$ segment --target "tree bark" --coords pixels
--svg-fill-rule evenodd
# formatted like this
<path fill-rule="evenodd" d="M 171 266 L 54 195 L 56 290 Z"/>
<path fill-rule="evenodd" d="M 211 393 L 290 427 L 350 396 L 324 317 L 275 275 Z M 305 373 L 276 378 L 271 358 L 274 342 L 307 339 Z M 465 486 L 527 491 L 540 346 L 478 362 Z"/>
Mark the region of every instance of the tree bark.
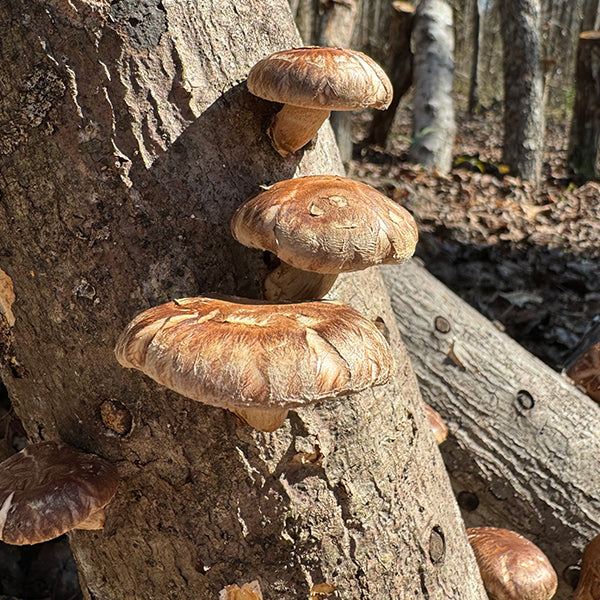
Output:
<path fill-rule="evenodd" d="M 469 87 L 468 112 L 472 117 L 478 110 L 480 105 L 479 90 L 479 59 L 480 37 L 480 21 L 479 0 L 472 0 L 471 9 L 471 39 L 472 57 Z"/>
<path fill-rule="evenodd" d="M 586 31 L 581 34 L 578 45 L 576 75 L 576 96 L 570 134 L 569 165 L 576 179 L 580 183 L 593 179 L 600 178 L 600 31 Z"/>
<path fill-rule="evenodd" d="M 327 0 L 323 5 L 323 11 L 320 18 L 320 29 L 317 41 L 317 45 L 328 47 L 338 47 L 349 48 L 358 15 L 358 0 Z M 348 111 L 332 111 L 330 121 L 336 140 L 342 161 L 345 165 L 352 159 L 353 145 L 351 134 L 352 130 L 352 113 Z"/>
<path fill-rule="evenodd" d="M 441 459 L 427 423 L 414 379 L 377 270 L 342 277 L 331 295 L 354 306 L 385 329 L 396 353 L 397 375 L 388 386 L 291 413 L 282 429 L 268 435 L 239 425 L 226 411 L 190 401 L 117 364 L 113 350 L 118 335 L 136 313 L 170 299 L 216 292 L 257 298 L 266 269 L 261 253 L 242 247 L 231 238 L 229 220 L 240 203 L 270 183 L 296 175 L 342 171 L 329 127 L 306 152 L 283 159 L 271 147 L 264 132 L 277 107 L 250 95 L 243 83 L 251 66 L 268 52 L 300 44 L 288 5 L 281 0 L 184 3 L 154 0 L 145 3 L 86 0 L 24 3 L 6 0 L 0 6 L 0 124 L 0 267 L 12 280 L 14 326 L 0 316 L 1 376 L 31 440 L 59 439 L 113 461 L 123 478 L 102 531 L 69 534 L 86 599 L 215 599 L 226 585 L 259 580 L 265 599 L 307 599 L 314 584 L 328 583 L 346 598 L 485 598 Z M 102 404 L 113 402 L 132 415 L 131 432 L 109 429 L 102 419 Z"/>
<path fill-rule="evenodd" d="M 394 10 L 390 23 L 389 38 L 390 42 L 389 59 L 384 65 L 386 71 L 389 75 L 393 88 L 393 99 L 388 109 L 374 112 L 370 133 L 366 141 L 370 144 L 385 146 L 400 100 L 410 87 L 412 82 L 413 55 L 410 42 L 415 10 L 411 4 L 397 1 L 392 3 Z"/>
<path fill-rule="evenodd" d="M 413 139 L 409 154 L 412 161 L 446 172 L 450 170 L 452 163 L 452 153 L 455 134 L 455 125 L 452 92 L 454 75 L 452 10 L 446 0 L 422 0 L 417 9 L 413 30 L 414 65 L 413 72 L 414 91 L 413 110 Z"/>
<path fill-rule="evenodd" d="M 543 158 L 544 129 L 543 90 L 543 75 L 541 63 L 540 20 L 540 0 L 507 0 L 501 4 L 500 9 L 503 50 L 504 92 L 504 123 L 503 162 L 509 166 L 513 174 L 536 184 L 540 181 Z"/>
<path fill-rule="evenodd" d="M 574 592 L 568 574 L 580 558 L 582 549 L 600 527 L 600 407 L 561 376 L 521 347 L 412 261 L 399 267 L 385 267 L 383 271 L 399 327 L 418 377 L 424 400 L 440 413 L 451 432 L 441 448 L 467 527 L 490 525 L 515 530 L 536 543 L 548 556 L 559 577 L 559 587 L 555 600 L 569 600 Z"/>
<path fill-rule="evenodd" d="M 593 30 L 597 29 L 600 25 L 599 13 L 600 5 L 600 0 L 586 0 L 584 3 L 584 7 L 582 23 L 582 30 Z"/>

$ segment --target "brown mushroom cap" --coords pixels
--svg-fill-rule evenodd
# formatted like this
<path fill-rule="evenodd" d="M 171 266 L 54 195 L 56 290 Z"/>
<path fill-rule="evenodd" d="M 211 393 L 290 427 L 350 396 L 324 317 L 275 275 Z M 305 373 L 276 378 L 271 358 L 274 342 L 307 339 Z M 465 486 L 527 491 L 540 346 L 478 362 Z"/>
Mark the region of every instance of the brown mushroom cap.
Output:
<path fill-rule="evenodd" d="M 34 544 L 50 540 L 76 528 L 102 528 L 103 518 L 98 522 L 97 516 L 114 496 L 118 482 L 118 475 L 114 465 L 97 456 L 84 453 L 59 442 L 49 441 L 31 445 L 0 463 L 0 540 L 14 545 Z M 96 521 L 96 526 L 89 526 L 90 521 Z"/>
<path fill-rule="evenodd" d="M 600 535 L 597 536 L 591 540 L 584 550 L 581 567 L 581 572 L 578 584 L 572 600 L 597 600 L 600 596 Z"/>
<path fill-rule="evenodd" d="M 395 264 L 405 262 L 414 252 L 418 237 L 416 222 L 408 211 L 370 186 L 347 178 L 329 175 L 316 175 L 281 181 L 244 203 L 233 216 L 231 224 L 233 237 L 244 245 L 272 252 L 285 262 L 304 271 L 333 274 L 359 270 L 379 264 Z"/>
<path fill-rule="evenodd" d="M 492 600 L 550 600 L 556 591 L 557 585 L 557 575 L 545 554 L 533 543 L 515 532 L 505 529 L 488 527 L 467 528 L 468 538 L 474 552 L 488 596 Z"/>
<path fill-rule="evenodd" d="M 574 381 L 576 385 L 581 385 L 589 396 L 596 401 L 600 403 L 600 342 L 588 349 L 567 371 L 568 376 Z"/>
<path fill-rule="evenodd" d="M 254 410 L 285 410 L 302 405 L 358 392 L 368 387 L 385 383 L 392 373 L 393 364 L 389 346 L 374 324 L 350 307 L 335 302 L 314 302 L 280 305 L 248 301 L 207 298 L 185 298 L 154 307 L 138 315 L 128 326 L 118 340 L 115 351 L 118 361 L 125 367 L 138 369 L 159 383 L 191 399 L 232 410 L 246 408 Z"/>
<path fill-rule="evenodd" d="M 448 429 L 443 419 L 439 413 L 428 404 L 425 404 L 425 411 L 436 441 L 438 445 L 442 443 L 447 439 L 448 433 Z"/>
<path fill-rule="evenodd" d="M 258 62 L 249 73 L 247 83 L 249 91 L 259 97 L 276 102 L 309 108 L 317 108 L 329 110 L 354 110 L 369 107 L 384 109 L 389 106 L 393 93 L 391 83 L 382 68 L 369 57 L 360 52 L 342 48 L 304 47 L 276 52 Z"/>

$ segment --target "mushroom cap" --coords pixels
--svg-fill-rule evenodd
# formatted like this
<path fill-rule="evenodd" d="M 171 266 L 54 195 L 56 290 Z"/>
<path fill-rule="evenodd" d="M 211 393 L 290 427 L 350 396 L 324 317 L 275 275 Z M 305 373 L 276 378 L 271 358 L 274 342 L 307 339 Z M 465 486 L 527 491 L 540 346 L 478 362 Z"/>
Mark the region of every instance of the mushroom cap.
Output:
<path fill-rule="evenodd" d="M 467 529 L 468 538 L 474 552 L 486 590 L 490 600 L 549 600 L 557 590 L 557 576 L 547 557 L 535 544 L 513 531 L 491 527 L 476 527 Z"/>
<path fill-rule="evenodd" d="M 418 238 L 417 227 L 411 213 L 369 185 L 343 177 L 328 175 L 315 175 L 278 182 L 239 207 L 231 220 L 232 237 L 246 246 L 270 251 L 287 263 L 301 270 L 332 274 L 359 270 L 379 264 L 397 264 L 407 261 L 414 252 Z"/>
<path fill-rule="evenodd" d="M 119 478 L 115 466 L 98 456 L 81 452 L 60 442 L 48 441 L 31 445 L 0 463 L 0 539 L 6 543 L 19 545 L 40 543 L 57 537 L 75 528 L 108 503 L 115 494 Z"/>
<path fill-rule="evenodd" d="M 596 535 L 588 544 L 584 550 L 581 565 L 581 572 L 578 584 L 572 600 L 594 600 L 600 598 L 600 535 Z"/>
<path fill-rule="evenodd" d="M 587 350 L 567 371 L 568 376 L 574 381 L 576 385 L 581 385 L 589 396 L 597 402 L 600 402 L 600 343 L 597 343 Z"/>
<path fill-rule="evenodd" d="M 393 360 L 386 340 L 373 323 L 352 308 L 333 302 L 313 302 L 279 305 L 239 299 L 231 300 L 199 297 L 176 300 L 150 309 L 137 316 L 128 326 L 118 340 L 115 351 L 117 359 L 124 367 L 137 368 L 159 383 L 187 397 L 210 405 L 233 409 L 239 407 L 262 409 L 297 407 L 326 399 L 355 393 L 371 386 L 386 383 L 392 374 Z"/>
<path fill-rule="evenodd" d="M 330 110 L 354 110 L 369 107 L 384 109 L 389 106 L 393 94 L 391 82 L 381 67 L 367 55 L 357 51 L 339 48 L 313 47 L 304 47 L 275 52 L 257 63 L 248 74 L 247 85 L 251 93 L 267 100 L 297 106 Z"/>

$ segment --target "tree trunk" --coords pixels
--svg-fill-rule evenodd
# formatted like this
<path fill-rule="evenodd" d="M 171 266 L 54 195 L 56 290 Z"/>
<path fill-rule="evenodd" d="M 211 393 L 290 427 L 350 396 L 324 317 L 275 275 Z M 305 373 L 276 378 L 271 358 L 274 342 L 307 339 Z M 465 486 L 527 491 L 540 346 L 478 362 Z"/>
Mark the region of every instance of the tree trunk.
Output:
<path fill-rule="evenodd" d="M 413 30 L 414 67 L 413 72 L 414 89 L 413 112 L 413 140 L 409 154 L 412 161 L 446 172 L 451 168 L 455 127 L 452 92 L 454 72 L 452 13 L 450 6 L 445 0 L 422 0 L 417 9 Z"/>
<path fill-rule="evenodd" d="M 225 585 L 259 580 L 266 600 L 308 598 L 313 584 L 328 583 L 344 598 L 485 598 L 441 459 L 427 423 L 411 369 L 397 332 L 378 270 L 342 277 L 332 296 L 350 303 L 385 329 L 396 353 L 397 375 L 388 386 L 290 413 L 282 428 L 269 435 L 241 426 L 226 411 L 190 401 L 117 364 L 112 350 L 119 334 L 135 313 L 173 298 L 216 292 L 257 298 L 266 268 L 261 255 L 234 242 L 228 224 L 237 206 L 264 186 L 295 175 L 342 171 L 329 127 L 306 152 L 283 159 L 271 148 L 264 131 L 277 107 L 250 95 L 243 83 L 251 66 L 266 54 L 299 43 L 288 5 L 281 0 L 230 0 L 213 9 L 209 3 L 76 0 L 51 3 L 4 1 L 0 6 L 0 123 L 0 268 L 12 279 L 14 325 L 0 317 L 1 375 L 31 440 L 60 439 L 113 461 L 123 478 L 102 531 L 69 534 L 86 600 L 148 598 L 215 600 Z M 131 432 L 110 430 L 102 421 L 101 404 L 115 402 L 133 417 Z"/>
<path fill-rule="evenodd" d="M 584 3 L 584 9 L 582 23 L 582 30 L 594 30 L 600 25 L 599 12 L 600 4 L 600 0 L 586 0 Z"/>
<path fill-rule="evenodd" d="M 540 7 L 539 0 L 506 0 L 500 7 L 503 49 L 504 89 L 504 123 L 503 162 L 509 166 L 513 174 L 536 184 L 540 181 L 543 158 L 544 126 L 543 95 L 543 75 L 541 63 L 540 22 Z"/>
<path fill-rule="evenodd" d="M 329 47 L 336 47 L 349 48 L 358 15 L 358 0 L 326 0 L 323 4 L 323 10 L 320 20 L 320 29 L 317 41 L 317 45 Z M 330 117 L 330 122 L 334 132 L 342 162 L 346 165 L 352 158 L 353 145 L 351 136 L 352 130 L 352 113 L 348 111 L 333 111 Z"/>
<path fill-rule="evenodd" d="M 468 114 L 472 116 L 478 111 L 480 103 L 479 92 L 479 59 L 480 37 L 480 17 L 479 4 L 478 0 L 472 0 L 472 4 L 471 8 L 472 12 L 471 38 L 472 56 L 471 69 L 469 85 Z"/>
<path fill-rule="evenodd" d="M 386 71 L 389 75 L 393 88 L 393 99 L 388 109 L 374 112 L 371 128 L 367 143 L 385 146 L 400 100 L 410 87 L 412 82 L 413 55 L 410 42 L 415 10 L 410 3 L 397 1 L 392 3 L 394 10 L 390 24 L 389 38 L 390 42 L 389 59 L 384 65 Z"/>
<path fill-rule="evenodd" d="M 600 528 L 600 407 L 561 376 L 521 347 L 415 263 L 383 269 L 397 321 L 419 380 L 425 401 L 440 412 L 450 431 L 448 439 L 441 447 L 467 526 L 493 525 L 514 530 L 534 541 L 548 556 L 559 577 L 559 588 L 554 600 L 571 600 L 573 592 L 569 578 L 571 568 L 579 561 L 582 549 Z"/>
<path fill-rule="evenodd" d="M 316 34 L 318 30 L 319 16 L 319 8 L 320 0 L 290 0 L 290 5 L 298 31 L 302 40 L 302 45 L 313 45 Z"/>
<path fill-rule="evenodd" d="M 577 181 L 582 183 L 588 180 L 600 178 L 600 31 L 586 31 L 581 34 L 578 47 L 576 74 L 576 96 L 571 127 L 569 155 L 569 165 Z"/>

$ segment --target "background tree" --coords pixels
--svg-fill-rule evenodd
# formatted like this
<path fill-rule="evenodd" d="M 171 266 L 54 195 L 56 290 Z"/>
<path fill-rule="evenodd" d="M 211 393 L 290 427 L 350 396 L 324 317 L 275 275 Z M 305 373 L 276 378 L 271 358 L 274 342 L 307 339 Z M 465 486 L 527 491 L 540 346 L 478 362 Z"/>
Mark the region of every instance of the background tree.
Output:
<path fill-rule="evenodd" d="M 412 84 L 413 55 L 411 47 L 411 37 L 414 20 L 415 8 L 411 3 L 400 1 L 396 1 L 391 3 L 394 10 L 390 22 L 388 35 L 389 43 L 389 53 L 387 59 L 382 65 L 388 74 L 392 83 L 394 95 L 390 106 L 385 111 L 375 111 L 373 117 L 367 143 L 384 146 L 390 132 L 399 103 Z"/>
<path fill-rule="evenodd" d="M 507 0 L 500 8 L 503 49 L 504 89 L 504 127 L 503 160 L 511 169 L 514 174 L 531 181 L 538 182 L 540 177 L 543 157 L 544 126 L 543 93 L 543 76 L 541 62 L 540 21 L 540 7 L 539 0 Z"/>
<path fill-rule="evenodd" d="M 448 3 L 443 0 L 422 0 L 418 6 L 413 27 L 414 66 L 413 71 L 414 90 L 413 113 L 413 139 L 409 153 L 411 160 L 446 172 L 451 168 L 455 128 L 452 90 L 454 78 L 452 11 Z"/>
<path fill-rule="evenodd" d="M 327 47 L 335 47 L 350 48 L 353 34 L 358 15 L 359 4 L 358 0 L 328 0 L 322 3 L 322 12 L 319 23 L 319 30 L 315 45 Z M 352 157 L 353 144 L 351 135 L 352 131 L 352 113 L 348 111 L 333 111 L 329 119 L 334 132 L 342 163 L 347 164 Z"/>
<path fill-rule="evenodd" d="M 588 31 L 582 33 L 580 37 L 577 58 L 576 83 L 576 96 L 571 127 L 569 153 L 569 164 L 577 180 L 584 181 L 600 177 L 600 31 Z"/>
<path fill-rule="evenodd" d="M 229 219 L 238 205 L 265 185 L 296 175 L 342 171 L 328 127 L 305 153 L 283 159 L 269 145 L 263 131 L 278 107 L 250 95 L 243 83 L 251 66 L 270 51 L 300 44 L 288 5 L 281 0 L 220 2 L 217 12 L 210 4 L 81 0 L 54 3 L 7 0 L 0 5 L 0 124 L 0 267 L 14 284 L 13 326 L 3 309 L 0 319 L 1 376 L 31 441 L 57 438 L 116 463 L 122 480 L 103 531 L 69 534 L 86 599 L 106 600 L 130 598 L 216 599 L 225 584 L 260 579 L 265 598 L 307 598 L 314 583 L 333 583 L 343 596 L 384 599 L 440 597 L 483 600 L 484 595 L 437 448 L 426 423 L 421 401 L 377 270 L 340 278 L 332 297 L 349 302 L 382 327 L 396 351 L 397 376 L 389 386 L 293 413 L 280 431 L 267 435 L 239 425 L 226 411 L 194 403 L 117 364 L 112 351 L 118 335 L 135 313 L 169 299 L 218 292 L 257 298 L 266 268 L 261 254 L 238 245 L 230 236 Z M 124 430 L 102 417 L 105 402 L 132 416 L 132 429 Z"/>

